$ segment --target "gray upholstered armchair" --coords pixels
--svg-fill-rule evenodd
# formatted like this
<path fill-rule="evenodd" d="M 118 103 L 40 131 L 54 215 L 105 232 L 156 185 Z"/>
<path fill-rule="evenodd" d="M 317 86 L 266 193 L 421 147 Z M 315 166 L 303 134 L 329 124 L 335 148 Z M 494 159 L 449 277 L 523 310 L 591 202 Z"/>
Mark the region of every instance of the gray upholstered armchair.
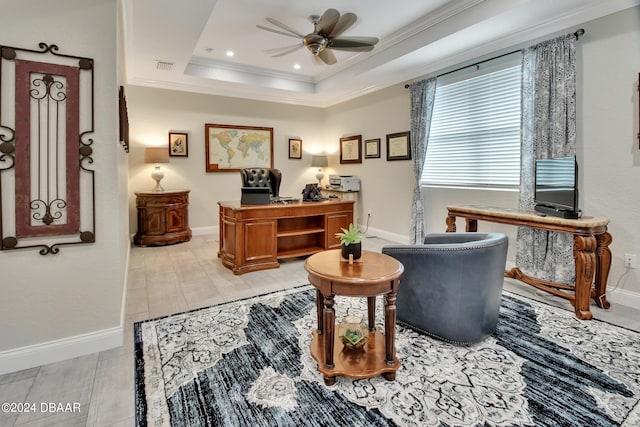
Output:
<path fill-rule="evenodd" d="M 270 191 L 270 195 L 274 198 L 279 198 L 279 191 L 281 180 L 281 174 L 280 170 L 271 168 L 246 168 L 241 170 L 242 185 L 245 187 L 269 187 Z"/>
<path fill-rule="evenodd" d="M 481 341 L 495 331 L 499 313 L 508 245 L 508 237 L 500 233 L 468 233 L 427 234 L 423 244 L 385 246 L 381 251 L 399 260 L 404 266 L 404 272 L 400 279 L 400 287 L 397 298 L 397 319 L 408 326 L 444 340 L 457 343 L 469 343 Z"/>

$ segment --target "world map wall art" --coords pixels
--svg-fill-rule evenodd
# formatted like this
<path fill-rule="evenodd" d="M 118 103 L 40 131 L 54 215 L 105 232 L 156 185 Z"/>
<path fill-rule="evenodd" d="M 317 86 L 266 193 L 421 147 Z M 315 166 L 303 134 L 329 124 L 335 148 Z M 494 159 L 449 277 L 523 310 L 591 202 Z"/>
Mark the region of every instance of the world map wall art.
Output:
<path fill-rule="evenodd" d="M 205 124 L 206 172 L 224 172 L 239 171 L 245 167 L 273 168 L 273 128 L 211 124 Z"/>

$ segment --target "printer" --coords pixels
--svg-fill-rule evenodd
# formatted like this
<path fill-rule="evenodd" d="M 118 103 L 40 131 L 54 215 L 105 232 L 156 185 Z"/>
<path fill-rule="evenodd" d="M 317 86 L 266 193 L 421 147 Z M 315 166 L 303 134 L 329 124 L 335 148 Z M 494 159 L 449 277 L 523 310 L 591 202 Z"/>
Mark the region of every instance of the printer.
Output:
<path fill-rule="evenodd" d="M 328 189 L 338 191 L 348 192 L 353 191 L 360 191 L 360 181 L 358 177 L 350 175 L 329 175 L 329 184 Z"/>

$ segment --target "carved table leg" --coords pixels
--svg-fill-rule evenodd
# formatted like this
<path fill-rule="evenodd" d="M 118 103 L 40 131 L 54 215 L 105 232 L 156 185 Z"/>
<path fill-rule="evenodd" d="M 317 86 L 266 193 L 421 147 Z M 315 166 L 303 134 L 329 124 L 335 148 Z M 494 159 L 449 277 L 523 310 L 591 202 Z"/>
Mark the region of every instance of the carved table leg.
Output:
<path fill-rule="evenodd" d="M 586 236 L 574 235 L 574 255 L 576 275 L 575 280 L 575 313 L 578 318 L 584 320 L 588 320 L 592 318 L 592 314 L 589 307 L 590 304 L 591 290 L 595 270 L 596 260 L 595 252 L 596 248 L 596 238 L 593 236 Z"/>
<path fill-rule="evenodd" d="M 456 217 L 453 215 L 449 214 L 446 219 L 446 221 L 447 227 L 446 232 L 456 232 Z"/>
<path fill-rule="evenodd" d="M 325 356 L 325 367 L 329 369 L 334 368 L 334 336 L 335 322 L 334 299 L 334 295 L 325 295 L 324 298 L 323 318 L 325 334 L 324 338 Z"/>
<path fill-rule="evenodd" d="M 596 254 L 595 289 L 595 294 L 594 298 L 597 306 L 601 308 L 608 309 L 610 308 L 610 304 L 606 299 L 606 291 L 608 276 L 611 264 L 611 253 L 609 246 L 612 241 L 612 236 L 607 232 L 596 236 L 597 244 Z"/>
<path fill-rule="evenodd" d="M 375 312 L 376 302 L 376 298 L 375 296 L 373 297 L 369 297 L 367 298 L 368 310 L 368 327 L 369 331 L 373 332 L 375 329 Z"/>
<path fill-rule="evenodd" d="M 318 326 L 317 331 L 320 336 L 324 333 L 323 314 L 323 297 L 320 291 L 321 290 L 316 290 L 316 300 L 317 320 L 317 324 Z"/>
<path fill-rule="evenodd" d="M 467 218 L 466 221 L 466 226 L 465 231 L 470 232 L 477 232 L 477 220 L 475 219 Z"/>
<path fill-rule="evenodd" d="M 386 348 L 385 362 L 389 365 L 393 365 L 395 362 L 395 335 L 396 313 L 396 300 L 397 292 L 392 292 L 385 295 L 385 350 Z"/>

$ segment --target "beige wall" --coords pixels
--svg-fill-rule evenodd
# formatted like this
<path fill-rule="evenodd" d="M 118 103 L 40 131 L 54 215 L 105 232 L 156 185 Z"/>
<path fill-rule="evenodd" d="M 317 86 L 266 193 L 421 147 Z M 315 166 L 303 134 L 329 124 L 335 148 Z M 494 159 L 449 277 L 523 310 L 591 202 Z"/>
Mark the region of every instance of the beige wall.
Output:
<path fill-rule="evenodd" d="M 188 157 L 170 157 L 170 163 L 162 165 L 165 175 L 162 184 L 165 189 L 190 189 L 189 224 L 194 229 L 218 226 L 218 200 L 239 200 L 241 183 L 239 172 L 205 173 L 205 142 L 204 123 L 265 127 L 272 127 L 274 131 L 274 167 L 280 169 L 283 177 L 279 195 L 299 197 L 304 184 L 316 182 L 315 175 L 317 171 L 310 166 L 311 153 L 321 151 L 323 147 L 323 133 L 324 113 L 321 109 L 198 94 L 131 86 L 126 89 L 129 108 L 131 150 L 130 155 L 130 180 L 129 185 L 131 232 L 135 233 L 137 229 L 134 192 L 150 190 L 156 183 L 150 178 L 152 165 L 142 164 L 145 146 L 154 145 L 167 146 L 169 130 L 188 132 Z M 302 138 L 303 158 L 294 160 L 288 158 L 288 138 Z"/>
<path fill-rule="evenodd" d="M 0 281 L 2 292 L 0 300 L 0 373 L 50 362 L 119 345 L 122 340 L 121 318 L 128 248 L 128 221 L 126 209 L 127 156 L 118 144 L 117 127 L 117 8 L 115 0 L 61 0 L 53 7 L 48 0 L 34 0 L 27 2 L 4 2 L 0 16 L 0 25 L 3 45 L 37 49 L 39 41 L 58 45 L 61 53 L 95 58 L 95 124 L 93 162 L 91 168 L 95 170 L 96 244 L 63 246 L 58 254 L 43 256 L 33 249 L 0 252 Z"/>
<path fill-rule="evenodd" d="M 626 252 L 640 255 L 640 231 L 638 217 L 640 210 L 640 153 L 638 136 L 638 92 L 640 65 L 640 6 L 583 25 L 587 34 L 578 42 L 582 49 L 578 56 L 578 126 L 577 133 L 581 206 L 585 214 L 607 216 L 612 219 L 609 228 L 613 238 L 612 248 L 613 258 L 608 290 L 614 290 L 621 303 L 631 303 L 640 308 L 640 269 L 624 271 L 623 257 Z"/>

